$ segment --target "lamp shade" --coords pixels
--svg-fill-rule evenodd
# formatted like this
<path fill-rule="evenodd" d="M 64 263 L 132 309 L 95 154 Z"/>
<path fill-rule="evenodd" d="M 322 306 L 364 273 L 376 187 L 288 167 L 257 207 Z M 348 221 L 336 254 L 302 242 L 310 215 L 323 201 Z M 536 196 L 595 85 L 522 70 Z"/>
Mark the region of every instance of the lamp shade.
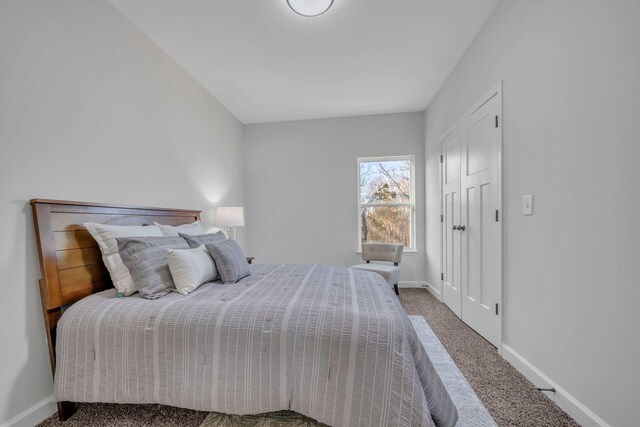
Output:
<path fill-rule="evenodd" d="M 244 214 L 243 207 L 217 207 L 216 225 L 221 226 L 233 227 L 238 226 L 244 226 Z"/>

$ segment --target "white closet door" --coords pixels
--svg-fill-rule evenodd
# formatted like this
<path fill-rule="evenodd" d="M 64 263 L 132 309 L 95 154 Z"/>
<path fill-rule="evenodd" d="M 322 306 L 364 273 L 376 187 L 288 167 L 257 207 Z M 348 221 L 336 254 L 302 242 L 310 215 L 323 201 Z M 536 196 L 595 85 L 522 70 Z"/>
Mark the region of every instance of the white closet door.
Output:
<path fill-rule="evenodd" d="M 460 186 L 461 192 L 461 225 L 463 230 L 453 231 L 461 237 L 461 270 L 460 285 L 462 297 L 461 302 L 461 318 L 496 347 L 500 347 L 500 318 L 497 305 L 500 297 L 500 270 L 501 266 L 500 243 L 500 224 L 498 220 L 497 213 L 500 208 L 499 183 L 499 160 L 501 141 L 501 131 L 498 126 L 501 108 L 499 95 L 497 94 L 462 121 L 460 166 L 461 170 Z"/>
<path fill-rule="evenodd" d="M 461 264 L 461 234 L 453 229 L 461 222 L 460 211 L 461 206 L 460 195 L 460 182 L 461 172 L 460 145 L 459 132 L 455 130 L 442 140 L 443 219 L 443 300 L 457 316 L 461 317 L 461 297 L 460 286 Z"/>

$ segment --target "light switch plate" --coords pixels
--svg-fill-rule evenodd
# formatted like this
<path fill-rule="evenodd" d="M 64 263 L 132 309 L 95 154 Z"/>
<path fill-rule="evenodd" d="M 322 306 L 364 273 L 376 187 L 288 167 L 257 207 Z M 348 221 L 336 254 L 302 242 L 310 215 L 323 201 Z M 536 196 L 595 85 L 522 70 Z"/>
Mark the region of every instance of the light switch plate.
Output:
<path fill-rule="evenodd" d="M 526 215 L 533 215 L 533 196 L 531 195 L 526 195 L 524 196 L 523 197 L 523 214 Z"/>

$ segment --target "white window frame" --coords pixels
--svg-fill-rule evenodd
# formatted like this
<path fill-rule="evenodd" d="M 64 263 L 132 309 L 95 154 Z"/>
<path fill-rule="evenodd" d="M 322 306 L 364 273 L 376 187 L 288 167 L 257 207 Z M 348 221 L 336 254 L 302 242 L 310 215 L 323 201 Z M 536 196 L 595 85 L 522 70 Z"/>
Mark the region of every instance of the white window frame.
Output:
<path fill-rule="evenodd" d="M 416 221 L 415 182 L 415 155 L 403 155 L 399 156 L 391 156 L 367 157 L 357 158 L 357 214 L 358 218 L 357 223 L 357 253 L 362 254 L 361 229 L 362 226 L 361 215 L 362 208 L 366 207 L 387 206 L 391 207 L 398 206 L 406 206 L 410 207 L 411 216 L 410 247 L 404 248 L 404 252 L 417 252 L 416 239 Z M 410 161 L 410 202 L 394 203 L 361 203 L 360 174 L 361 163 L 366 163 L 392 161 Z"/>

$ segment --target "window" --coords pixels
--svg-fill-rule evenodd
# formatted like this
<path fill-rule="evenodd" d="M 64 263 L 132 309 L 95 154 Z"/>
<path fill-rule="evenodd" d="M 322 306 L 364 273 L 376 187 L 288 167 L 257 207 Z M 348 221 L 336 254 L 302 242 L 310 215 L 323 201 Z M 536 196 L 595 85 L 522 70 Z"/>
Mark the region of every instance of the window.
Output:
<path fill-rule="evenodd" d="M 359 209 L 358 226 L 359 230 L 358 249 L 361 250 L 361 244 L 366 242 L 399 243 L 403 244 L 407 250 L 415 250 L 415 209 L 414 186 L 414 156 L 396 156 L 392 157 L 368 158 L 358 158 L 359 189 L 358 196 Z"/>

